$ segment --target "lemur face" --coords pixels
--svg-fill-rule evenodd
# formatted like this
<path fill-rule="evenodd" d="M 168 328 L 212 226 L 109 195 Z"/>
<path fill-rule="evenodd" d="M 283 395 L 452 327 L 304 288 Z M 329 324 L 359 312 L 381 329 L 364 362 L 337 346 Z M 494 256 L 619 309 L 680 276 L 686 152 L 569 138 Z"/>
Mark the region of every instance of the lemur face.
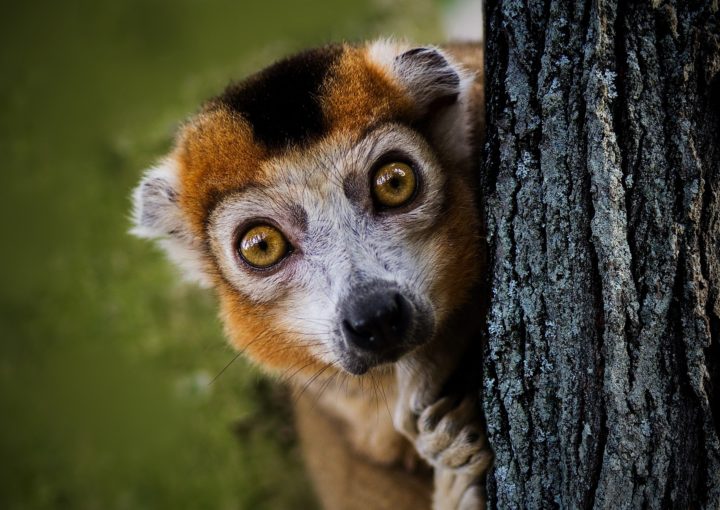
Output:
<path fill-rule="evenodd" d="M 394 43 L 380 42 L 361 47 L 333 46 L 306 52 L 278 63 L 215 97 L 182 129 L 174 151 L 160 167 L 150 170 L 135 193 L 136 234 L 161 239 L 169 254 L 195 278 L 218 289 L 226 328 L 232 343 L 268 369 L 306 371 L 333 368 L 360 375 L 376 365 L 392 362 L 432 338 L 454 308 L 465 300 L 478 275 L 476 214 L 470 173 L 466 89 L 470 78 L 436 48 L 404 48 Z"/>

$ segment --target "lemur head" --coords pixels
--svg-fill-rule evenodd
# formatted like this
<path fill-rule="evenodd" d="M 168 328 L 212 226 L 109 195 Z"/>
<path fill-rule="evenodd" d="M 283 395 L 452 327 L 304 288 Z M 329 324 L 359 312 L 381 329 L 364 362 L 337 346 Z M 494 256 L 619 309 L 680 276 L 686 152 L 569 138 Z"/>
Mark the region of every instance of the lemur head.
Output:
<path fill-rule="evenodd" d="M 181 129 L 172 153 L 158 166 L 149 170 L 134 194 L 135 234 L 158 240 L 190 277 L 217 289 L 230 342 L 267 368 L 306 371 L 337 367 L 358 375 L 377 365 L 392 362 L 433 337 L 452 311 L 465 301 L 478 276 L 478 234 L 471 173 L 468 110 L 470 75 L 436 47 L 411 48 L 382 40 L 362 46 L 338 45 L 307 51 L 281 61 L 233 86 L 211 100 Z"/>

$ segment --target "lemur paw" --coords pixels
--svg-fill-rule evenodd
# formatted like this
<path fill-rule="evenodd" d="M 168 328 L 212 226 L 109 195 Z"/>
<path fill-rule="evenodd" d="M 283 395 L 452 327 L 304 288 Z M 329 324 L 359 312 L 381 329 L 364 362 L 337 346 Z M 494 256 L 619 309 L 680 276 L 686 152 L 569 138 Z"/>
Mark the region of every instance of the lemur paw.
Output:
<path fill-rule="evenodd" d="M 417 419 L 417 436 L 415 440 L 415 446 L 421 456 L 437 469 L 452 469 L 470 476 L 481 476 L 489 466 L 493 456 L 487 445 L 485 434 L 480 427 L 481 415 L 477 399 L 469 397 L 460 400 L 446 396 L 426 408 Z"/>

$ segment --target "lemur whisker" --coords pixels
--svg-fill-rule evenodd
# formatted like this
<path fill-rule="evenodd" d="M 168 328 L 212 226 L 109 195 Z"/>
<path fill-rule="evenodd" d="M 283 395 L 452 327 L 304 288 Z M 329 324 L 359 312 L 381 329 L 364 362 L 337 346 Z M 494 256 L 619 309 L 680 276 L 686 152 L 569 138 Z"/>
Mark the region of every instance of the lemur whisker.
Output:
<path fill-rule="evenodd" d="M 288 350 L 297 349 L 303 347 L 307 348 L 316 347 L 324 344 L 323 342 L 319 342 L 310 344 L 303 344 L 299 345 L 294 342 L 287 342 L 287 345 L 282 346 L 280 349 L 275 349 L 270 352 L 271 356 L 273 356 Z"/>
<path fill-rule="evenodd" d="M 369 373 L 372 386 L 373 390 L 375 407 L 376 415 L 376 425 L 379 421 L 379 397 L 377 387 L 377 382 L 372 371 Z"/>
<path fill-rule="evenodd" d="M 326 379 L 326 380 L 317 391 L 316 397 L 314 400 L 313 406 L 317 404 L 320 400 L 323 394 L 334 380 L 338 377 L 339 372 L 336 371 L 332 376 Z M 332 364 L 335 365 L 335 363 Z"/>
<path fill-rule="evenodd" d="M 341 387 L 344 383 L 344 391 L 346 398 L 348 395 L 348 388 L 350 380 L 350 375 L 347 373 L 343 373 L 343 380 L 341 383 Z"/>
<path fill-rule="evenodd" d="M 306 368 L 319 362 L 313 358 L 312 360 L 301 366 L 291 374 L 285 378 L 284 376 L 288 371 L 302 363 L 305 360 L 300 360 L 299 362 L 292 365 L 281 374 L 280 373 L 279 379 L 283 382 L 288 382 L 300 372 Z M 331 353 L 331 349 L 326 350 L 326 351 L 318 353 L 319 356 L 324 356 Z"/>
<path fill-rule="evenodd" d="M 258 335 L 258 336 L 237 352 L 233 357 L 220 371 L 208 384 L 208 386 L 213 384 L 238 358 L 246 352 L 248 347 L 257 340 L 264 335 Z"/>
<path fill-rule="evenodd" d="M 307 381 L 295 399 L 294 401 L 295 405 L 299 400 L 303 394 L 317 378 L 321 376 L 326 370 L 330 368 L 336 364 L 336 362 L 334 362 L 325 366 L 321 369 Z"/>
<path fill-rule="evenodd" d="M 241 356 L 246 353 L 247 349 L 254 343 L 257 341 L 267 339 L 266 335 L 261 334 L 256 337 L 242 348 L 238 350 L 228 363 L 224 366 L 208 384 L 208 386 L 214 384 L 225 371 Z M 288 348 L 291 347 L 296 346 L 296 343 L 291 341 L 284 341 L 286 342 L 279 344 L 282 345 L 288 344 Z M 321 345 L 324 343 L 321 342 L 317 345 Z M 272 335 L 270 338 L 272 339 Z"/>
<path fill-rule="evenodd" d="M 383 398 L 384 404 L 391 422 L 392 422 L 392 414 L 389 408 L 389 404 L 387 398 L 384 387 L 381 383 L 380 385 L 380 391 Z"/>
<path fill-rule="evenodd" d="M 242 355 L 242 351 L 238 351 L 235 355 L 220 371 L 208 384 L 208 386 L 212 385 L 229 367 L 231 365 Z"/>
<path fill-rule="evenodd" d="M 307 362 L 303 365 L 299 367 L 296 371 L 289 375 L 288 372 L 302 364 L 304 360 L 300 361 L 292 364 L 288 367 L 280 374 L 278 376 L 278 380 L 282 383 L 288 383 L 297 373 L 310 366 L 316 363 L 314 360 Z"/>

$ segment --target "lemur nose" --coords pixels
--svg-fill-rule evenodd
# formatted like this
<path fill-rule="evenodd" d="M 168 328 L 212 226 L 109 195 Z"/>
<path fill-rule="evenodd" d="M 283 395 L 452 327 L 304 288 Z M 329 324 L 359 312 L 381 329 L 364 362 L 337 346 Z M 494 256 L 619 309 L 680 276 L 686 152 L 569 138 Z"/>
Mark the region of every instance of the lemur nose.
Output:
<path fill-rule="evenodd" d="M 344 333 L 348 342 L 361 350 L 379 352 L 395 347 L 402 341 L 408 327 L 410 315 L 410 306 L 406 299 L 399 293 L 385 293 L 381 294 L 373 294 L 356 301 L 350 306 L 342 323 Z"/>

